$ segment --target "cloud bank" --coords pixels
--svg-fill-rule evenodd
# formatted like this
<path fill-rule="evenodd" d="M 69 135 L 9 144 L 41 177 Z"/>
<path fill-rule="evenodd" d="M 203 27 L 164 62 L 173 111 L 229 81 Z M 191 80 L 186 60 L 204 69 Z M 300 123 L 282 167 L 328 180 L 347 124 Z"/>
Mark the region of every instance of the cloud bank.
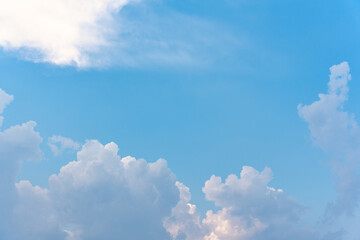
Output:
<path fill-rule="evenodd" d="M 17 240 L 23 239 L 36 240 L 56 239 L 60 240 L 135 239 L 212 240 L 257 240 L 284 239 L 334 240 L 345 239 L 341 232 L 325 230 L 325 234 L 302 221 L 302 216 L 307 209 L 282 190 L 271 187 L 273 172 L 267 167 L 261 172 L 249 166 L 244 166 L 239 175 L 231 174 L 225 180 L 215 175 L 205 182 L 203 189 L 206 200 L 213 202 L 216 208 L 208 210 L 205 217 L 201 218 L 196 206 L 191 203 L 190 189 L 179 181 L 163 159 L 150 163 L 142 159 L 136 159 L 129 156 L 121 158 L 118 154 L 118 146 L 112 142 L 104 145 L 96 140 L 89 140 L 81 145 L 68 138 L 57 136 L 50 137 L 48 144 L 56 155 L 67 149 L 78 150 L 75 160 L 62 167 L 58 173 L 49 177 L 47 189 L 32 185 L 28 180 L 15 181 L 23 161 L 41 161 L 43 153 L 39 147 L 42 140 L 39 133 L 35 131 L 36 122 L 29 122 L 0 131 L 0 239 Z M 314 142 L 332 156 L 332 165 L 338 179 L 339 198 L 329 205 L 326 215 L 327 219 L 334 219 L 344 213 L 353 214 L 359 203 L 359 146 L 360 135 L 358 126 L 353 116 L 342 109 L 348 97 L 348 82 L 351 78 L 349 65 L 345 62 L 330 68 L 330 77 L 327 94 L 319 94 L 319 100 L 309 105 L 298 105 L 299 115 L 308 123 Z M 12 96 L 0 89 L 0 114 L 13 99 Z"/>
<path fill-rule="evenodd" d="M 39 133 L 35 131 L 36 122 L 30 121 L 21 125 L 17 125 L 0 132 L 0 238 L 10 240 L 28 239 L 33 240 L 45 240 L 49 239 L 60 240 L 134 239 L 186 239 L 190 240 L 281 239 L 315 239 L 316 235 L 310 230 L 304 230 L 299 220 L 304 210 L 303 206 L 279 189 L 268 187 L 274 173 L 267 167 L 261 173 L 251 167 L 243 167 L 239 176 L 229 175 L 223 183 L 220 177 L 213 176 L 205 183 L 203 191 L 207 200 L 212 201 L 219 210 L 209 210 L 205 218 L 201 219 L 195 205 L 191 204 L 191 196 L 189 188 L 177 181 L 175 174 L 168 168 L 166 160 L 160 159 L 152 163 L 130 157 L 119 157 L 118 146 L 112 142 L 104 145 L 95 140 L 87 140 L 77 153 L 76 159 L 62 167 L 58 173 L 49 177 L 47 189 L 32 185 L 28 180 L 15 181 L 23 161 L 41 161 L 42 153 L 39 146 L 42 141 Z M 51 144 L 61 144 L 55 150 L 80 147 L 70 139 L 54 135 L 49 140 Z M 1 90 L 0 106 L 4 106 L 11 101 L 12 97 Z"/>

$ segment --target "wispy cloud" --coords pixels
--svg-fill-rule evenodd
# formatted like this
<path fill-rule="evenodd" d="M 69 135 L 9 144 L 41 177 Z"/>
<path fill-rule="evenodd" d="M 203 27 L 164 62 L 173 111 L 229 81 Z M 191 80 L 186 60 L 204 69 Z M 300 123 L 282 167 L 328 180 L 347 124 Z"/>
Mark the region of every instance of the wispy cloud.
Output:
<path fill-rule="evenodd" d="M 58 136 L 54 135 L 48 139 L 48 145 L 55 156 L 59 156 L 62 152 L 68 149 L 77 150 L 80 148 L 80 144 L 72 140 L 72 139 L 61 136 Z"/>

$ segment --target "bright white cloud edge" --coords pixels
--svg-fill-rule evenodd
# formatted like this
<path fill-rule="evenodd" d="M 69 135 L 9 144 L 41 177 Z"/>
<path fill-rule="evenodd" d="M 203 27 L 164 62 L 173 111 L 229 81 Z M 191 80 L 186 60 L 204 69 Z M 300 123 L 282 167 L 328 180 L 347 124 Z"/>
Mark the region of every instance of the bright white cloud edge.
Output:
<path fill-rule="evenodd" d="M 71 1 L 55 0 L 37 0 L 33 1 L 19 0 L 8 1 L 4 0 L 0 0 L 0 44 L 6 50 L 22 50 L 25 54 L 26 58 L 36 61 L 50 62 L 59 65 L 70 65 L 74 64 L 80 67 L 84 67 L 90 65 L 89 55 L 110 44 L 110 39 L 115 30 L 110 27 L 113 20 L 112 16 L 131 1 L 129 0 L 104 0 L 100 1 L 96 0 L 75 0 Z"/>

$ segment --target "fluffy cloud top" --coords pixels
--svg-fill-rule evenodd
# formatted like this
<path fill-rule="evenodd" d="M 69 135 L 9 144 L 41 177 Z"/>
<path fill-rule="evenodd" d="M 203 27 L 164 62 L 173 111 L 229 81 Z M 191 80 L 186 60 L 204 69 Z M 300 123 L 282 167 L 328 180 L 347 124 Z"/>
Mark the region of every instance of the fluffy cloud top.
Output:
<path fill-rule="evenodd" d="M 21 49 L 27 52 L 26 56 L 32 60 L 49 62 L 62 65 L 75 64 L 81 67 L 89 64 L 88 58 L 91 53 L 98 51 L 99 48 L 109 44 L 109 37 L 112 33 L 113 29 L 109 28 L 112 18 L 112 14 L 117 12 L 131 0 L 128 0 L 36 0 L 32 1 L 22 0 L 16 0 L 10 1 L 4 0 L 0 0 L 0 46 L 6 49 Z"/>
<path fill-rule="evenodd" d="M 78 159 L 62 167 L 59 174 L 49 177 L 49 189 L 43 189 L 37 186 L 33 186 L 27 181 L 22 181 L 16 184 L 18 202 L 13 208 L 13 224 L 9 229 L 14 230 L 7 234 L 7 239 L 65 239 L 69 240 L 82 239 L 86 240 L 99 239 L 119 239 L 119 236 L 126 239 L 168 239 L 169 235 L 162 225 L 162 219 L 169 215 L 179 198 L 179 193 L 175 183 L 175 176 L 167 167 L 166 161 L 161 159 L 153 163 L 148 163 L 143 160 L 137 160 L 131 157 L 120 158 L 117 154 L 118 148 L 115 143 L 110 143 L 105 146 L 96 141 L 88 141 L 78 153 Z"/>
<path fill-rule="evenodd" d="M 153 163 L 148 163 L 144 160 L 130 157 L 121 158 L 118 154 L 118 146 L 114 143 L 103 145 L 96 141 L 87 141 L 77 154 L 77 160 L 69 163 L 61 168 L 59 173 L 49 177 L 49 188 L 34 186 L 28 181 L 15 182 L 20 168 L 21 162 L 25 160 L 38 161 L 43 157 L 39 145 L 43 139 L 34 130 L 36 123 L 31 121 L 21 125 L 17 125 L 0 132 L 0 239 L 13 240 L 27 239 L 32 240 L 66 240 L 119 239 L 119 237 L 127 239 L 169 239 L 170 235 L 163 226 L 163 219 L 171 214 L 171 210 L 177 203 L 179 199 L 179 191 L 175 184 L 176 180 L 175 176 L 167 166 L 166 161 L 161 159 Z M 4 97 L 0 99 L 0 105 L 4 106 L 9 100 Z M 69 142 L 69 139 L 55 137 L 54 140 Z"/>
<path fill-rule="evenodd" d="M 304 208 L 290 197 L 284 194 L 282 190 L 269 187 L 268 184 L 272 178 L 272 172 L 269 168 L 265 168 L 261 173 L 251 167 L 245 166 L 241 172 L 239 178 L 235 175 L 229 175 L 223 184 L 220 177 L 212 176 L 205 184 L 203 190 L 207 200 L 213 201 L 221 209 L 216 212 L 211 210 L 207 212 L 206 217 L 200 222 L 199 214 L 195 212 L 196 207 L 189 203 L 191 196 L 188 188 L 179 183 L 178 185 L 181 195 L 178 205 L 174 208 L 171 216 L 165 220 L 164 225 L 171 234 L 174 239 L 178 240 L 182 239 L 193 240 L 232 240 L 265 239 L 319 239 L 319 236 L 309 229 L 307 231 L 298 221 Z"/>
<path fill-rule="evenodd" d="M 88 141 L 78 153 L 78 159 L 61 168 L 60 173 L 49 178 L 49 186 L 50 195 L 57 213 L 59 222 L 64 226 L 68 226 L 75 239 L 117 239 L 121 236 L 126 239 L 166 239 L 168 235 L 162 225 L 162 219 L 170 214 L 171 210 L 177 203 L 179 196 L 179 192 L 175 185 L 175 176 L 167 167 L 166 161 L 161 159 L 153 163 L 148 163 L 144 160 L 137 160 L 131 157 L 120 158 L 117 154 L 118 148 L 115 143 L 110 143 L 105 146 L 96 141 Z"/>
<path fill-rule="evenodd" d="M 351 78 L 349 65 L 346 61 L 338 65 L 335 65 L 330 68 L 330 80 L 328 84 L 328 94 L 319 94 L 319 100 L 309 105 L 304 106 L 300 105 L 298 107 L 299 114 L 309 125 L 310 130 L 315 142 L 326 151 L 341 155 L 348 151 L 352 145 L 357 145 L 354 140 L 358 141 L 358 127 L 352 115 L 342 110 L 345 102 L 348 97 L 348 88 L 347 83 Z"/>

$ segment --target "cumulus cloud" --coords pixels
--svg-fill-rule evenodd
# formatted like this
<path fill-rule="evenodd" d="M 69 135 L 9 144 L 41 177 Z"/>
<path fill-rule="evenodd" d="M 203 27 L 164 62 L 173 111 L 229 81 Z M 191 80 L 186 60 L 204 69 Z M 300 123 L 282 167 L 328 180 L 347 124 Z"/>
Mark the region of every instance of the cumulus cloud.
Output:
<path fill-rule="evenodd" d="M 328 83 L 328 92 L 325 94 L 319 94 L 319 100 L 316 101 L 309 105 L 299 105 L 298 108 L 299 115 L 308 123 L 311 134 L 315 143 L 319 146 L 332 157 L 331 163 L 337 178 L 337 190 L 339 194 L 335 203 L 330 203 L 325 218 L 330 219 L 333 217 L 337 217 L 343 213 L 352 214 L 354 210 L 358 205 L 360 197 L 360 179 L 359 175 L 360 141 L 360 133 L 358 125 L 353 115 L 343 110 L 344 104 L 348 97 L 348 83 L 351 79 L 350 68 L 347 62 L 330 67 L 330 79 Z"/>
<path fill-rule="evenodd" d="M 77 154 L 77 160 L 71 162 L 62 167 L 59 173 L 49 177 L 49 188 L 34 187 L 29 181 L 23 180 L 17 183 L 15 182 L 23 160 L 38 161 L 42 160 L 42 153 L 39 146 L 43 138 L 34 130 L 36 123 L 31 121 L 21 125 L 17 125 L 0 132 L 0 239 L 15 240 L 25 239 L 34 240 L 42 240 L 53 239 L 64 240 L 119 239 L 119 237 L 127 239 L 169 239 L 170 235 L 163 226 L 163 219 L 171 214 L 171 210 L 177 203 L 179 199 L 179 191 L 175 184 L 176 177 L 167 166 L 167 162 L 162 159 L 149 163 L 142 159 L 137 159 L 130 157 L 121 158 L 118 154 L 118 146 L 114 143 L 103 145 L 96 140 L 86 142 Z M 64 145 L 74 147 L 74 142 L 62 137 L 51 137 L 52 142 L 59 142 Z M 9 101 L 9 97 L 1 97 L 0 106 L 5 106 Z M 4 92 L 1 96 L 10 96 Z"/>
<path fill-rule="evenodd" d="M 115 143 L 103 145 L 96 141 L 88 141 L 78 153 L 77 161 L 72 162 L 61 168 L 60 173 L 49 178 L 49 191 L 57 212 L 59 222 L 64 226 L 68 226 L 75 239 L 117 239 L 121 236 L 126 239 L 166 239 L 168 235 L 162 225 L 162 218 L 168 216 L 178 200 L 179 193 L 175 185 L 175 176 L 167 167 L 166 161 L 161 159 L 153 163 L 148 163 L 144 160 L 130 157 L 120 158 L 117 153 L 119 149 Z"/>
<path fill-rule="evenodd" d="M 12 1 L 0 0 L 0 46 L 7 50 L 22 50 L 26 52 L 26 57 L 36 61 L 43 61 L 61 65 L 75 64 L 81 67 L 89 64 L 89 55 L 95 52 L 100 48 L 109 45 L 109 39 L 114 30 L 110 27 L 113 20 L 111 16 L 131 1 L 129 0 L 75 0 L 71 1 L 55 0 L 36 0 L 31 2 L 24 0 L 14 0 Z"/>
<path fill-rule="evenodd" d="M 76 150 L 80 148 L 80 144 L 72 140 L 72 139 L 61 136 L 54 136 L 48 138 L 48 145 L 55 156 L 59 156 L 62 152 L 68 149 Z"/>
<path fill-rule="evenodd" d="M 56 213 L 49 195 L 49 191 L 47 189 L 43 189 L 38 186 L 34 186 L 28 181 L 23 181 L 16 183 L 17 201 L 13 210 L 11 234 L 9 235 L 7 239 L 17 239 L 40 240 L 45 239 L 64 240 L 67 235 L 61 228 L 57 220 Z"/>
<path fill-rule="evenodd" d="M 12 226 L 12 209 L 17 200 L 18 200 L 16 192 L 15 184 L 17 173 L 19 172 L 21 163 L 24 160 L 38 161 L 41 160 L 42 155 L 38 145 L 42 142 L 42 139 L 38 133 L 34 130 L 36 123 L 32 121 L 19 125 L 17 125 L 3 131 L 0 131 L 0 239 L 7 239 L 10 230 Z M 2 90 L 0 90 L 0 114 L 6 105 L 12 101 L 13 97 L 9 95 Z"/>
<path fill-rule="evenodd" d="M 148 163 L 144 160 L 130 157 L 121 158 L 118 154 L 118 146 L 114 143 L 103 145 L 94 140 L 85 143 L 77 155 L 77 160 L 69 163 L 61 168 L 59 173 L 49 177 L 49 188 L 41 188 L 33 185 L 27 181 L 21 181 L 16 184 L 17 202 L 13 207 L 13 224 L 8 228 L 14 230 L 8 234 L 6 239 L 32 239 L 40 240 L 51 239 L 74 240 L 119 239 L 119 235 L 125 239 L 169 239 L 169 235 L 162 224 L 162 219 L 171 214 L 171 210 L 179 200 L 179 192 L 175 184 L 176 180 L 175 176 L 169 169 L 165 160 L 160 159 L 153 163 Z"/>
<path fill-rule="evenodd" d="M 38 133 L 34 131 L 35 123 L 33 122 L 30 122 L 18 125 L 5 130 L 4 132 L 0 132 L 0 239 L 7 239 L 8 232 L 11 228 L 12 209 L 17 200 L 17 196 L 16 192 L 15 183 L 17 175 L 20 169 L 21 162 L 24 160 L 30 160 L 37 161 L 41 159 L 41 153 L 39 146 L 42 140 Z"/>
<path fill-rule="evenodd" d="M 165 220 L 164 225 L 171 234 L 174 239 L 201 240 L 234 240 L 257 239 L 319 239 L 319 236 L 310 229 L 306 229 L 298 222 L 305 208 L 299 204 L 280 189 L 275 189 L 268 186 L 272 178 L 272 171 L 266 167 L 261 173 L 251 167 L 245 166 L 241 172 L 239 178 L 235 175 L 229 175 L 224 183 L 220 177 L 212 176 L 205 184 L 203 190 L 207 200 L 214 202 L 216 206 L 221 209 L 216 212 L 210 209 L 207 213 L 205 218 L 200 222 L 199 216 L 195 211 L 196 207 L 189 203 L 191 197 L 189 189 L 178 183 L 181 195 L 181 199 L 178 204 L 173 210 L 171 217 Z"/>

